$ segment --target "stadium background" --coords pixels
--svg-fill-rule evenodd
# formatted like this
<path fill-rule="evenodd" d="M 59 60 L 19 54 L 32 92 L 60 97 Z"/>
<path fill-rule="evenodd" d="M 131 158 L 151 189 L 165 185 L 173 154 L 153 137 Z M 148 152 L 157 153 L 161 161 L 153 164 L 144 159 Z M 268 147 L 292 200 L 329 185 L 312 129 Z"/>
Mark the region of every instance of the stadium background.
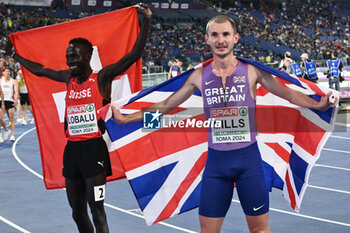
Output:
<path fill-rule="evenodd" d="M 305 52 L 320 64 L 318 71 L 320 79 L 319 84 L 329 86 L 323 71 L 331 50 L 337 49 L 345 67 L 344 75 L 346 79 L 342 84 L 343 102 L 350 96 L 350 46 L 349 42 L 350 2 L 345 0 L 335 1 L 300 1 L 205 1 L 183 0 L 173 1 L 156 0 L 148 2 L 151 6 L 153 14 L 150 33 L 143 56 L 144 88 L 165 80 L 171 61 L 176 58 L 181 57 L 185 59 L 183 68 L 208 59 L 211 55 L 203 40 L 206 21 L 216 14 L 227 14 L 239 22 L 241 38 L 235 49 L 236 55 L 258 60 L 276 68 L 287 50 L 292 52 L 292 58 L 299 61 L 300 54 Z M 10 155 L 18 153 L 18 157 L 36 172 L 41 173 L 41 165 L 34 125 L 22 125 L 15 131 L 22 137 L 17 146 L 8 141 L 0 145 L 0 232 L 77 232 L 70 215 L 65 193 L 60 191 L 47 191 L 40 179 L 26 170 Z M 348 147 L 349 131 L 338 127 L 327 144 L 324 152 L 313 171 L 308 191 L 301 214 L 292 213 L 279 192 L 271 192 L 271 226 L 273 232 L 302 232 L 309 233 L 348 232 L 350 228 L 349 217 L 349 170 L 350 164 Z M 3 45 L 9 33 L 72 20 L 133 5 L 138 2 L 120 0 L 114 1 L 72 0 L 67 1 L 35 0 L 0 0 L 0 50 L 1 66 L 8 62 L 14 69 L 18 68 L 16 62 L 4 56 Z M 194 232 L 199 229 L 197 212 L 193 211 L 152 227 L 146 227 L 129 186 L 125 180 L 109 183 L 112 194 L 107 197 L 107 215 L 112 232 L 134 233 L 139 232 L 161 233 L 166 232 Z M 245 221 L 236 197 L 221 232 L 247 232 Z M 346 108 L 340 116 L 340 123 L 348 123 Z M 6 220 L 12 221 L 27 230 L 21 229 L 10 224 Z M 26 5 L 16 5 L 12 3 L 21 3 Z"/>
<path fill-rule="evenodd" d="M 273 67 L 277 67 L 285 52 L 290 51 L 294 60 L 299 61 L 301 53 L 306 53 L 318 63 L 318 73 L 320 79 L 326 81 L 323 72 L 332 50 L 337 50 L 345 67 L 343 75 L 347 80 L 341 84 L 341 97 L 350 97 L 350 33 L 349 29 L 350 15 L 350 1 L 346 0 L 331 1 L 299 0 L 290 1 L 282 0 L 267 0 L 239 1 L 227 0 L 220 1 L 198 0 L 149 0 L 142 2 L 147 2 L 151 7 L 153 14 L 150 32 L 143 56 L 144 87 L 149 87 L 165 80 L 170 66 L 175 58 L 183 58 L 184 62 L 183 66 L 184 70 L 188 67 L 211 58 L 211 53 L 204 40 L 205 26 L 208 19 L 219 14 L 227 14 L 238 22 L 241 38 L 234 51 L 236 55 L 266 63 Z M 9 33 L 59 23 L 89 16 L 125 7 L 135 4 L 139 1 L 111 0 L 113 1 L 99 0 L 0 0 L 1 48 Z M 1 68 L 6 62 L 16 69 L 15 61 L 6 58 L 3 49 L 1 49 Z"/>

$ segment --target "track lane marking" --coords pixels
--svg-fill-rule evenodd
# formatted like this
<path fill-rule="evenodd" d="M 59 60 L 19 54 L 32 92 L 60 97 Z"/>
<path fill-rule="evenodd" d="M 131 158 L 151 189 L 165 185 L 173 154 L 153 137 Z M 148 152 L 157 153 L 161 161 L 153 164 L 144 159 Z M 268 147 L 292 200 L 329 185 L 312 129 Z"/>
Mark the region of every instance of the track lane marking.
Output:
<path fill-rule="evenodd" d="M 29 133 L 35 129 L 37 128 L 35 127 L 27 131 L 18 137 L 12 147 L 12 151 L 13 155 L 18 162 L 26 169 L 33 174 L 41 179 L 43 179 L 43 176 L 27 166 L 18 156 L 16 152 L 16 146 L 19 140 Z M 105 206 L 133 216 L 141 218 L 145 218 L 143 216 L 129 211 L 115 206 L 107 203 L 104 203 Z M 171 228 L 181 231 L 189 233 L 198 233 L 198 232 L 183 228 L 170 224 L 163 222 L 158 222 L 157 224 L 165 226 Z"/>
<path fill-rule="evenodd" d="M 2 221 L 16 229 L 20 231 L 20 232 L 27 233 L 32 233 L 28 231 L 14 223 L 5 218 L 1 216 L 0 217 L 0 221 Z"/>
<path fill-rule="evenodd" d="M 315 167 L 321 167 L 333 169 L 339 170 L 350 171 L 350 169 L 348 168 L 339 167 L 326 165 L 320 164 L 315 164 Z"/>
<path fill-rule="evenodd" d="M 323 222 L 330 223 L 338 225 L 347 226 L 345 227 L 350 227 L 350 224 L 348 223 L 347 223 L 336 221 L 331 220 L 322 218 L 316 217 L 311 216 L 298 213 L 292 212 L 270 207 L 270 210 L 277 212 L 282 213 L 299 217 L 315 220 Z M 232 199 L 232 202 L 239 203 L 241 203 L 237 200 Z"/>

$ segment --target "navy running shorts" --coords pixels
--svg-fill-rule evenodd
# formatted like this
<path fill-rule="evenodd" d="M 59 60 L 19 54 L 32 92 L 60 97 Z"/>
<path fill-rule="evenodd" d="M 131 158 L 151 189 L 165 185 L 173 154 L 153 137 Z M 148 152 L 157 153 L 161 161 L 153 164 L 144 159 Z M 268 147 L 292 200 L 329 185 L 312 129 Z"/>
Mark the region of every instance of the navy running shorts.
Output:
<path fill-rule="evenodd" d="M 63 158 L 63 176 L 67 178 L 90 178 L 102 173 L 106 171 L 108 176 L 112 175 L 111 165 L 110 160 L 108 149 L 105 142 L 102 137 L 92 139 L 83 141 L 68 141 L 65 148 Z"/>
<path fill-rule="evenodd" d="M 245 214 L 249 216 L 256 216 L 264 214 L 269 211 L 269 195 L 265 180 L 261 156 L 256 142 L 248 147 L 229 151 L 219 151 L 209 148 L 207 160 L 203 176 L 200 196 L 199 215 L 209 217 L 225 217 L 231 203 L 234 187 L 234 183 L 236 183 L 237 192 L 242 207 Z"/>

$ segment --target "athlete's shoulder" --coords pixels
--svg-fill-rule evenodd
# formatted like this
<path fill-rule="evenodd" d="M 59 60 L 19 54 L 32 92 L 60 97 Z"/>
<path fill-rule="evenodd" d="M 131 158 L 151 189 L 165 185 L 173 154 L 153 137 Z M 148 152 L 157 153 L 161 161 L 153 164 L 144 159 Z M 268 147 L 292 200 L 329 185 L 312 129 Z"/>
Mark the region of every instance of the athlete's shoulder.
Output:
<path fill-rule="evenodd" d="M 257 82 L 261 83 L 262 79 L 269 78 L 273 77 L 272 76 L 271 74 L 253 65 L 249 64 L 248 65 L 248 77 L 250 81 L 251 82 L 255 83 Z"/>
<path fill-rule="evenodd" d="M 262 70 L 255 66 L 251 64 L 247 64 L 247 68 L 248 72 L 254 75 L 255 75 L 261 71 L 262 71 Z"/>
<path fill-rule="evenodd" d="M 191 74 L 188 79 L 189 84 L 197 88 L 201 88 L 202 76 L 202 67 L 199 67 L 195 69 Z"/>
<path fill-rule="evenodd" d="M 199 78 L 197 77 L 201 78 L 202 76 L 203 67 L 201 66 L 202 67 L 195 68 L 193 72 L 191 73 L 190 77 L 193 78 Z"/>

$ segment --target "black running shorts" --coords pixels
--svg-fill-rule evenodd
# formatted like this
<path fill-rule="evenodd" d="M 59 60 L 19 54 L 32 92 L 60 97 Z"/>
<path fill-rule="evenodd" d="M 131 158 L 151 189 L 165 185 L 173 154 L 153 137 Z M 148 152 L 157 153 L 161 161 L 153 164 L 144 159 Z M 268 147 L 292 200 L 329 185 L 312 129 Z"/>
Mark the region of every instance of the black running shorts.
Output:
<path fill-rule="evenodd" d="M 12 101 L 4 101 L 5 105 L 5 110 L 10 110 L 8 109 L 14 108 L 14 102 Z M 2 107 L 2 103 L 0 100 L 0 109 Z"/>
<path fill-rule="evenodd" d="M 63 176 L 67 178 L 90 178 L 102 173 L 106 171 L 108 176 L 112 175 L 111 165 L 108 150 L 105 142 L 102 137 L 98 138 L 83 141 L 68 141 L 64 151 L 63 162 Z"/>
<path fill-rule="evenodd" d="M 29 98 L 28 93 L 20 93 L 20 104 L 22 105 L 26 105 L 24 104 L 30 105 L 30 101 Z"/>

